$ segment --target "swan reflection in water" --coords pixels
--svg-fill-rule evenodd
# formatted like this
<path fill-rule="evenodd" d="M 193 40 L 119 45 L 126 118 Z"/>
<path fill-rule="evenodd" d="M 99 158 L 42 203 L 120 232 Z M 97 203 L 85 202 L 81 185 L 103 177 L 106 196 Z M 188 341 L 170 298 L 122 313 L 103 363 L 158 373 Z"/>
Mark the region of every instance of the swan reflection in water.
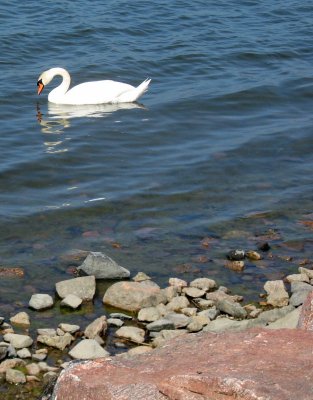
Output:
<path fill-rule="evenodd" d="M 74 118 L 81 118 L 85 117 L 92 118 L 100 118 L 107 117 L 113 113 L 120 110 L 133 109 L 137 108 L 146 109 L 143 105 L 136 103 L 103 104 L 89 105 L 61 105 L 52 103 L 48 103 L 47 114 L 42 114 L 39 104 L 37 102 L 37 121 L 41 126 L 41 130 L 43 134 L 61 135 L 50 138 L 54 138 L 59 140 L 44 141 L 46 148 L 46 152 L 51 153 L 56 153 L 68 151 L 66 144 L 71 138 L 60 136 L 64 134 L 64 130 L 71 126 L 70 120 Z"/>

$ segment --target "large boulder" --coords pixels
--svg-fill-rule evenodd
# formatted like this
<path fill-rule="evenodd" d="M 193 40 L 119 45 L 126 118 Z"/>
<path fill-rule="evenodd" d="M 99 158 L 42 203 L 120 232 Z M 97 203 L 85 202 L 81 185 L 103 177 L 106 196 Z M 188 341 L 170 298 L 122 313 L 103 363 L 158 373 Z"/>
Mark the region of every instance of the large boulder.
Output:
<path fill-rule="evenodd" d="M 95 276 L 96 279 L 121 279 L 130 277 L 130 272 L 126 269 L 118 264 L 112 259 L 108 256 L 100 252 L 90 252 L 84 261 L 77 269 L 82 271 L 86 274 Z"/>
<path fill-rule="evenodd" d="M 248 331 L 232 333 L 230 332 L 218 335 L 206 332 L 184 335 L 166 342 L 166 345 L 146 354 L 142 354 L 128 358 L 115 357 L 72 364 L 61 373 L 54 389 L 53 398 L 72 400 L 81 400 L 82 395 L 89 400 L 131 400 L 135 399 L 156 400 L 170 400 L 179 399 L 190 400 L 211 399 L 244 400 L 261 399 L 272 400 L 311 399 L 313 388 L 313 357 L 309 350 L 312 346 L 313 332 L 299 329 L 287 330 L 274 330 L 254 329 Z"/>
<path fill-rule="evenodd" d="M 132 311 L 136 312 L 143 308 L 156 306 L 166 300 L 165 296 L 159 287 L 150 286 L 143 283 L 137 282 L 118 282 L 109 287 L 105 294 L 103 298 L 103 303 L 123 310 Z"/>

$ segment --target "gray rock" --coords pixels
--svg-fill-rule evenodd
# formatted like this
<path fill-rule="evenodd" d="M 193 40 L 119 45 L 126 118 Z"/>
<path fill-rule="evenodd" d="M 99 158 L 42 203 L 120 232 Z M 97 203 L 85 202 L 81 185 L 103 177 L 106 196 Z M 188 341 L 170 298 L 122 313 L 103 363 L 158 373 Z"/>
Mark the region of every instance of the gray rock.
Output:
<path fill-rule="evenodd" d="M 13 324 L 21 325 L 26 326 L 30 326 L 30 320 L 29 315 L 25 312 L 20 312 L 10 318 L 10 322 Z"/>
<path fill-rule="evenodd" d="M 140 282 L 148 280 L 151 280 L 151 277 L 150 277 L 146 274 L 143 272 L 138 272 L 135 277 L 132 278 L 132 280 L 136 282 Z"/>
<path fill-rule="evenodd" d="M 15 334 L 11 333 L 8 333 L 3 336 L 4 340 L 8 342 L 16 349 L 21 349 L 26 347 L 30 347 L 33 343 L 33 341 L 31 337 L 26 335 Z"/>
<path fill-rule="evenodd" d="M 120 319 L 116 318 L 111 318 L 107 319 L 107 321 L 108 325 L 115 326 L 115 327 L 119 327 L 123 326 L 124 323 L 125 322 Z"/>
<path fill-rule="evenodd" d="M 309 292 L 308 290 L 304 290 L 302 291 L 297 291 L 292 294 L 289 300 L 290 305 L 297 307 L 303 304 Z M 312 286 L 311 287 L 312 289 L 310 290 L 313 290 Z"/>
<path fill-rule="evenodd" d="M 60 305 L 63 306 L 68 307 L 73 309 L 77 309 L 82 303 L 82 299 L 79 297 L 73 294 L 69 294 L 61 301 Z"/>
<path fill-rule="evenodd" d="M 31 358 L 32 356 L 29 350 L 30 349 L 24 348 L 21 349 L 17 351 L 17 356 L 22 359 Z"/>
<path fill-rule="evenodd" d="M 209 324 L 210 323 L 210 319 L 204 316 L 200 316 L 199 315 L 191 317 L 191 322 L 188 324 L 187 329 L 190 332 L 197 332 L 203 329 L 203 327 Z"/>
<path fill-rule="evenodd" d="M 289 313 L 294 310 L 294 308 L 291 304 L 287 306 L 270 310 L 262 312 L 255 320 L 260 323 L 263 324 L 268 324 L 274 322 L 279 319 L 283 317 Z"/>
<path fill-rule="evenodd" d="M 39 335 L 50 336 L 55 336 L 56 334 L 56 330 L 52 328 L 41 328 L 37 329 L 37 331 L 38 336 Z"/>
<path fill-rule="evenodd" d="M 290 289 L 292 294 L 293 293 L 301 291 L 306 291 L 307 293 L 313 290 L 312 285 L 309 284 L 304 282 L 291 282 Z"/>
<path fill-rule="evenodd" d="M 272 329 L 296 329 L 298 324 L 300 313 L 301 311 L 301 307 L 298 307 L 283 317 L 268 325 L 267 328 Z"/>
<path fill-rule="evenodd" d="M 45 353 L 34 353 L 36 354 L 32 354 L 31 359 L 32 357 L 32 360 L 39 362 L 43 361 L 47 358 L 47 354 Z"/>
<path fill-rule="evenodd" d="M 132 316 L 122 313 L 111 313 L 110 316 L 110 318 L 117 318 L 123 320 L 132 320 Z"/>
<path fill-rule="evenodd" d="M 13 358 L 17 357 L 17 352 L 15 348 L 12 344 L 9 344 L 8 348 L 7 349 L 7 357 L 9 358 Z"/>
<path fill-rule="evenodd" d="M 90 252 L 90 253 L 85 260 L 77 269 L 82 271 L 88 275 L 93 275 L 97 279 L 121 279 L 130 277 L 130 272 L 126 269 L 118 264 L 108 256 L 100 252 Z"/>
<path fill-rule="evenodd" d="M 74 338 L 73 337 L 73 336 L 68 333 L 65 333 L 64 336 L 57 336 L 39 335 L 37 338 L 37 342 L 39 342 L 48 346 L 56 348 L 62 351 L 68 346 L 69 346 Z"/>
<path fill-rule="evenodd" d="M 167 302 L 171 301 L 174 297 L 178 296 L 178 294 L 181 290 L 181 289 L 175 286 L 170 286 L 163 289 L 161 289 L 162 293 L 164 294 L 166 298 L 166 302 Z"/>
<path fill-rule="evenodd" d="M 107 323 L 106 316 L 101 316 L 88 325 L 85 329 L 84 334 L 86 338 L 91 339 L 95 339 L 97 335 L 98 336 L 103 336 L 105 333 L 107 329 Z"/>
<path fill-rule="evenodd" d="M 78 325 L 64 323 L 60 323 L 58 327 L 64 332 L 68 332 L 68 333 L 72 334 L 80 330 L 80 326 Z"/>
<path fill-rule="evenodd" d="M 227 294 L 224 290 L 220 290 L 220 287 L 219 290 L 212 292 L 207 293 L 206 295 L 206 299 L 209 300 L 213 301 L 213 304 L 215 304 L 219 301 L 224 299 L 227 300 L 234 302 L 237 302 L 241 300 L 242 298 L 242 296 L 235 295 L 231 295 Z"/>
<path fill-rule="evenodd" d="M 188 307 L 181 310 L 181 312 L 185 315 L 189 317 L 194 316 L 197 314 L 197 308 L 192 307 Z"/>
<path fill-rule="evenodd" d="M 6 380 L 8 383 L 15 384 L 21 384 L 26 383 L 26 378 L 23 372 L 13 369 L 8 369 L 6 372 Z"/>
<path fill-rule="evenodd" d="M 63 281 L 56 283 L 56 290 L 58 295 L 63 299 L 70 294 L 74 294 L 83 300 L 92 300 L 95 294 L 96 287 L 95 276 L 87 276 L 85 277 L 80 277 Z"/>
<path fill-rule="evenodd" d="M 69 354 L 72 358 L 77 359 L 94 359 L 104 357 L 108 357 L 109 353 L 98 344 L 96 340 L 92 339 L 85 339 L 80 342 L 74 347 L 69 351 Z"/>
<path fill-rule="evenodd" d="M 136 312 L 143 308 L 156 306 L 157 304 L 167 301 L 164 295 L 158 287 L 147 286 L 144 282 L 149 282 L 151 281 L 146 281 L 139 283 L 137 282 L 127 281 L 124 282 L 118 282 L 109 287 L 106 292 L 103 298 L 103 303 L 118 308 L 125 310 L 132 311 Z"/>
<path fill-rule="evenodd" d="M 29 302 L 29 307 L 36 310 L 44 310 L 53 307 L 54 302 L 52 297 L 50 295 L 46 294 L 33 294 Z"/>
<path fill-rule="evenodd" d="M 143 343 L 145 339 L 145 332 L 143 329 L 135 327 L 129 326 L 124 326 L 120 328 L 115 332 L 115 336 L 116 336 L 120 338 L 124 338 L 136 343 Z"/>
<path fill-rule="evenodd" d="M 220 313 L 220 312 L 215 306 L 211 308 L 206 310 L 203 310 L 199 312 L 198 313 L 199 316 L 204 316 L 212 320 L 216 319 L 216 318 Z"/>
<path fill-rule="evenodd" d="M 275 307 L 282 307 L 288 305 L 289 299 L 289 297 L 282 280 L 278 280 L 274 281 L 267 281 L 264 286 L 264 288 L 268 295 L 267 299 L 267 303 L 272 305 Z"/>
<path fill-rule="evenodd" d="M 298 270 L 300 274 L 306 274 L 310 280 L 313 279 L 313 271 L 312 269 L 308 269 L 303 267 L 299 267 L 299 269 Z"/>
<path fill-rule="evenodd" d="M 215 333 L 219 333 L 227 331 L 240 331 L 248 328 L 249 324 L 249 320 L 245 320 L 239 321 L 230 319 L 225 317 L 226 318 L 219 318 L 211 322 L 206 326 L 202 330 Z"/>
<path fill-rule="evenodd" d="M 156 307 L 148 307 L 140 310 L 138 314 L 138 319 L 139 321 L 143 321 L 152 322 L 157 320 L 161 317 L 160 313 Z"/>
<path fill-rule="evenodd" d="M 153 331 L 158 332 L 164 330 L 170 330 L 175 329 L 175 326 L 173 322 L 165 318 L 163 318 L 156 321 L 152 322 L 145 327 L 150 331 Z"/>
<path fill-rule="evenodd" d="M 189 331 L 182 329 L 178 330 L 163 330 L 159 333 L 161 334 L 153 340 L 152 345 L 154 347 L 158 347 L 164 345 L 166 342 L 167 341 L 175 337 L 183 335 L 187 333 Z"/>
<path fill-rule="evenodd" d="M 220 311 L 232 316 L 235 318 L 244 319 L 247 315 L 247 313 L 245 309 L 238 303 L 233 302 L 226 299 L 220 299 L 222 300 L 218 300 L 216 306 Z"/>
<path fill-rule="evenodd" d="M 205 295 L 206 292 L 204 290 L 196 288 L 197 287 L 186 287 L 188 288 L 183 288 L 182 291 L 183 293 L 192 298 L 199 298 Z"/>
<path fill-rule="evenodd" d="M 212 279 L 206 278 L 198 278 L 190 282 L 190 287 L 194 287 L 205 291 L 209 291 L 217 287 L 216 281 Z"/>
<path fill-rule="evenodd" d="M 0 346 L 0 361 L 1 361 L 6 358 L 8 351 L 8 346 Z"/>
<path fill-rule="evenodd" d="M 292 274 L 285 277 L 286 281 L 290 283 L 293 282 L 310 282 L 310 278 L 305 273 L 301 273 L 299 274 Z"/>
<path fill-rule="evenodd" d="M 185 296 L 177 296 L 179 297 L 174 297 L 166 306 L 167 310 L 170 311 L 179 311 L 185 308 L 189 307 L 190 304 L 188 300 Z"/>
<path fill-rule="evenodd" d="M 173 322 L 175 329 L 183 328 L 187 326 L 191 321 L 191 318 L 186 316 L 187 315 L 171 312 L 166 315 L 166 320 Z"/>

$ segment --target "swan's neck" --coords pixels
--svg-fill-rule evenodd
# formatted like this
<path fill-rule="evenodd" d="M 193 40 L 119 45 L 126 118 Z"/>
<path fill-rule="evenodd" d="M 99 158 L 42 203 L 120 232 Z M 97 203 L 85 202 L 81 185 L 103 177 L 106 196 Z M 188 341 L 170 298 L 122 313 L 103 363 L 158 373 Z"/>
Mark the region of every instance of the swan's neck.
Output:
<path fill-rule="evenodd" d="M 71 80 L 69 73 L 64 69 L 62 68 L 53 68 L 50 70 L 51 74 L 51 79 L 52 79 L 56 76 L 60 76 L 63 78 L 61 84 L 50 92 L 48 98 L 48 100 L 52 102 L 56 102 L 65 95 L 69 88 Z"/>

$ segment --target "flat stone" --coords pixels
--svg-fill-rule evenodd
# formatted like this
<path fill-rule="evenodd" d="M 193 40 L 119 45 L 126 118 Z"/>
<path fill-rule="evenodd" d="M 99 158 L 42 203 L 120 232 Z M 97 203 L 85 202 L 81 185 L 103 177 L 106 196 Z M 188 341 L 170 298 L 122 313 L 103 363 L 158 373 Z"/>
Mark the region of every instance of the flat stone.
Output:
<path fill-rule="evenodd" d="M 8 369 L 6 372 L 6 380 L 8 383 L 15 384 L 21 384 L 26 383 L 26 377 L 23 372 L 13 369 Z"/>
<path fill-rule="evenodd" d="M 54 302 L 52 297 L 48 294 L 35 294 L 33 295 L 32 295 L 30 300 L 29 303 L 29 307 L 36 310 L 44 310 L 53 307 Z"/>
<path fill-rule="evenodd" d="M 246 400 L 257 399 L 277 400 L 300 399 L 311 399 L 313 387 L 313 361 L 312 354 L 308 349 L 312 347 L 313 332 L 298 329 L 288 330 L 273 330 L 255 329 L 248 331 L 223 334 L 219 335 L 202 332 L 173 339 L 166 346 L 157 348 L 153 352 L 130 358 L 111 358 L 74 364 L 64 370 L 54 387 L 53 398 L 74 400 L 81 399 L 82 393 L 90 400 L 101 399 L 105 396 L 106 400 L 136 399 L 155 400 L 169 400 L 180 399 L 189 400 L 212 399 Z M 282 348 L 284 353 L 282 358 Z"/>
<path fill-rule="evenodd" d="M 300 329 L 308 330 L 309 331 L 313 331 L 313 291 L 309 292 L 303 304 L 301 312 L 299 317 L 298 326 L 296 326 Z"/>
<path fill-rule="evenodd" d="M 240 321 L 234 320 L 224 317 L 222 317 L 210 322 L 210 323 L 203 328 L 203 331 L 215 333 L 220 333 L 229 331 L 233 331 L 238 332 L 247 329 L 249 326 L 249 320 L 244 320 Z"/>
<path fill-rule="evenodd" d="M 56 283 L 56 290 L 59 297 L 63 299 L 70 294 L 74 294 L 75 295 L 83 300 L 87 301 L 92 300 L 95 294 L 96 287 L 95 276 L 86 276 L 84 277 L 80 277 L 63 281 Z"/>
<path fill-rule="evenodd" d="M 155 306 L 162 302 L 166 301 L 165 297 L 159 288 L 145 285 L 143 281 L 142 283 L 136 282 L 117 282 L 108 288 L 103 298 L 103 303 L 118 308 L 129 311 L 133 311 L 136 312 L 143 308 Z"/>
<path fill-rule="evenodd" d="M 30 325 L 30 320 L 29 315 L 25 312 L 19 312 L 10 318 L 10 322 L 13 324 L 22 325 L 26 327 L 29 327 Z"/>
<path fill-rule="evenodd" d="M 23 348 L 17 351 L 17 356 L 22 359 L 31 358 L 32 356 L 30 352 L 27 348 Z"/>
<path fill-rule="evenodd" d="M 159 310 L 155 307 L 148 307 L 140 310 L 138 314 L 138 319 L 139 321 L 143 321 L 152 322 L 158 320 L 160 317 L 161 316 Z"/>
<path fill-rule="evenodd" d="M 289 301 L 291 305 L 296 307 L 302 305 L 305 301 L 308 295 L 311 291 L 313 287 L 311 285 L 311 290 L 306 289 L 302 290 L 298 290 L 294 292 L 291 296 Z"/>
<path fill-rule="evenodd" d="M 216 306 L 218 310 L 234 317 L 235 318 L 244 319 L 247 315 L 247 313 L 245 309 L 238 303 L 236 303 L 227 299 L 222 299 L 218 301 L 217 302 Z"/>
<path fill-rule="evenodd" d="M 10 333 L 8 333 L 3 336 L 4 340 L 8 342 L 16 349 L 20 349 L 30 347 L 33 343 L 33 341 L 31 337 L 26 335 L 16 334 Z"/>
<path fill-rule="evenodd" d="M 103 336 L 105 333 L 107 329 L 107 323 L 106 316 L 101 316 L 88 325 L 85 329 L 84 334 L 86 338 L 91 339 L 95 339 L 96 336 Z"/>
<path fill-rule="evenodd" d="M 143 329 L 135 327 L 129 326 L 124 326 L 120 328 L 115 332 L 115 336 L 116 336 L 120 338 L 124 338 L 136 343 L 143 343 L 145 339 L 145 332 Z"/>
<path fill-rule="evenodd" d="M 41 328 L 37 329 L 37 331 L 38 336 L 39 335 L 50 336 L 55 336 L 56 334 L 56 329 L 50 328 Z"/>
<path fill-rule="evenodd" d="M 216 281 L 212 279 L 206 278 L 198 278 L 190 282 L 190 287 L 194 287 L 205 291 L 209 291 L 216 288 L 217 286 Z"/>
<path fill-rule="evenodd" d="M 94 359 L 98 358 L 107 357 L 109 356 L 109 353 L 102 347 L 98 344 L 96 340 L 92 339 L 84 339 L 69 351 L 69 354 L 72 358 L 77 359 Z M 86 393 L 84 393 L 85 397 Z"/>
<path fill-rule="evenodd" d="M 39 362 L 43 361 L 47 358 L 47 354 L 41 353 L 34 353 L 36 354 L 32 354 L 32 360 Z"/>
<path fill-rule="evenodd" d="M 85 274 L 94 276 L 97 279 L 121 279 L 130 277 L 130 272 L 126 269 L 118 264 L 112 259 L 107 255 L 100 252 L 90 252 L 86 259 L 84 261 L 77 269 L 84 272 Z"/>
<path fill-rule="evenodd" d="M 69 346 L 74 338 L 73 337 L 73 336 L 68 333 L 65 333 L 64 336 L 59 336 L 39 335 L 37 338 L 37 342 L 44 344 L 48 346 L 56 348 L 62 351 L 68 346 Z"/>
<path fill-rule="evenodd" d="M 82 303 L 82 299 L 79 297 L 73 294 L 69 294 L 61 301 L 60 305 L 66 307 L 72 308 L 73 309 L 77 309 Z"/>
<path fill-rule="evenodd" d="M 195 287 L 186 287 L 188 288 L 183 288 L 182 291 L 183 293 L 192 298 L 199 298 L 205 295 L 206 292 L 203 290 L 199 289 Z"/>
<path fill-rule="evenodd" d="M 152 322 L 145 327 L 150 331 L 158 332 L 164 330 L 168 330 L 175 329 L 175 327 L 174 322 L 164 318 L 159 319 L 159 320 Z"/>
<path fill-rule="evenodd" d="M 122 313 L 111 313 L 110 316 L 110 318 L 117 318 L 123 320 L 132 320 L 132 316 Z"/>
<path fill-rule="evenodd" d="M 115 327 L 119 327 L 123 326 L 124 323 L 125 322 L 120 319 L 114 318 L 111 318 L 107 319 L 107 321 L 108 325 L 115 326 Z"/>
<path fill-rule="evenodd" d="M 264 286 L 264 288 L 268 295 L 267 299 L 267 303 L 272 305 L 275 307 L 282 307 L 288 305 L 289 299 L 289 297 L 282 280 L 278 280 L 274 281 L 267 281 Z"/>
<path fill-rule="evenodd" d="M 301 310 L 300 306 L 289 313 L 285 316 L 268 325 L 267 328 L 270 329 L 293 329 L 297 328 L 298 323 Z"/>
<path fill-rule="evenodd" d="M 68 332 L 68 333 L 72 334 L 80 330 L 80 326 L 78 325 L 64 323 L 60 323 L 58 327 L 64 332 Z"/>
<path fill-rule="evenodd" d="M 166 306 L 167 310 L 170 311 L 179 311 L 185 308 L 190 306 L 189 300 L 184 296 L 176 296 L 178 297 L 174 297 Z"/>

